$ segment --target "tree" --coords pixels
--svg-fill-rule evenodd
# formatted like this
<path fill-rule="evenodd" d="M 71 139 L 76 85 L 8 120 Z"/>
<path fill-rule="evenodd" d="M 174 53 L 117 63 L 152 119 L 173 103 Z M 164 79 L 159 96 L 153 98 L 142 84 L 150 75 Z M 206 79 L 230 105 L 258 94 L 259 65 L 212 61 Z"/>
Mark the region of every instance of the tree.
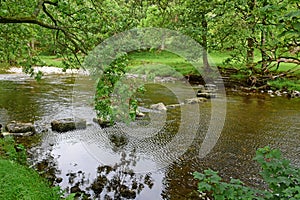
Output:
<path fill-rule="evenodd" d="M 48 42 L 44 37 L 38 39 L 40 30 L 45 30 L 45 36 L 50 38 L 51 43 L 55 46 L 57 54 L 61 54 L 68 55 L 72 54 L 76 56 L 77 61 L 79 61 L 78 53 L 85 55 L 92 49 L 106 38 L 118 32 L 128 29 L 132 26 L 135 26 L 133 18 L 129 17 L 130 11 L 128 5 L 125 1 L 111 1 L 107 0 L 99 2 L 92 0 L 88 1 L 80 0 L 73 1 L 67 0 L 44 0 L 34 1 L 28 0 L 22 1 L 22 4 L 17 4 L 13 0 L 1 1 L 0 8 L 0 23 L 5 25 L 0 27 L 2 35 L 7 38 L 6 42 L 12 43 L 14 42 L 19 43 L 23 39 L 19 36 L 25 32 L 30 32 L 23 38 L 29 39 L 22 45 L 24 49 L 31 37 L 35 38 L 36 43 L 44 44 Z M 2 52 L 6 53 L 4 47 Z M 15 41 L 11 39 L 13 37 Z M 7 36 L 14 35 L 10 37 Z"/>
<path fill-rule="evenodd" d="M 288 59 L 285 58 L 291 46 L 298 46 L 299 40 L 299 33 L 296 28 L 299 22 L 299 12 L 294 8 L 299 7 L 298 2 L 285 0 L 281 1 L 277 0 L 251 0 L 247 1 L 231 1 L 225 4 L 227 8 L 226 16 L 223 20 L 224 27 L 219 29 L 219 35 L 223 36 L 222 49 L 231 49 L 234 53 L 232 59 L 237 61 L 241 64 L 246 65 L 250 74 L 261 73 L 268 73 L 274 66 L 274 62 L 278 63 L 283 62 L 289 62 L 300 63 L 296 56 L 291 58 L 289 53 Z M 254 55 L 255 49 L 260 52 L 259 60 L 255 62 Z M 231 25 L 235 28 L 230 28 Z"/>

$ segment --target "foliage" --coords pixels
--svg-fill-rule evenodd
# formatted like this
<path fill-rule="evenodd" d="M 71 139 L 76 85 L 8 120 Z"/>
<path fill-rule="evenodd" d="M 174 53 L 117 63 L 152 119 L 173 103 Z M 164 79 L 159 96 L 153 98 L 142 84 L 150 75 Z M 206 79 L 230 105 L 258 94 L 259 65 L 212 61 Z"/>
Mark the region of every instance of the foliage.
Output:
<path fill-rule="evenodd" d="M 112 124 L 116 121 L 123 121 L 127 122 L 131 120 L 134 120 L 137 112 L 138 104 L 134 92 L 142 92 L 143 88 L 137 83 L 133 83 L 126 80 L 125 71 L 127 66 L 128 60 L 127 55 L 123 55 L 114 60 L 110 65 L 105 67 L 100 75 L 97 85 L 95 99 L 95 108 L 97 111 L 97 117 L 103 121 L 108 121 Z"/>
<path fill-rule="evenodd" d="M 261 148 L 257 150 L 256 155 L 254 159 L 261 165 L 262 169 L 261 175 L 270 188 L 266 191 L 260 190 L 245 186 L 240 180 L 236 179 L 231 179 L 229 183 L 222 182 L 222 178 L 217 174 L 219 173 L 212 170 L 205 170 L 203 174 L 198 172 L 194 172 L 194 178 L 199 180 L 198 186 L 198 190 L 202 195 L 205 194 L 211 196 L 216 200 L 227 199 L 274 199 L 295 199 L 295 200 L 300 198 L 300 189 L 299 185 L 300 181 L 300 169 L 295 167 L 291 166 L 289 161 L 281 157 L 281 152 L 277 149 L 272 149 L 268 147 Z"/>
<path fill-rule="evenodd" d="M 270 147 L 260 148 L 256 153 L 256 157 L 254 159 L 261 165 L 262 169 L 261 175 L 265 181 L 267 183 L 272 194 L 272 199 L 295 199 L 295 200 L 300 198 L 300 169 L 294 167 L 290 165 L 290 161 L 281 157 L 281 152 L 277 149 L 270 149 Z"/>

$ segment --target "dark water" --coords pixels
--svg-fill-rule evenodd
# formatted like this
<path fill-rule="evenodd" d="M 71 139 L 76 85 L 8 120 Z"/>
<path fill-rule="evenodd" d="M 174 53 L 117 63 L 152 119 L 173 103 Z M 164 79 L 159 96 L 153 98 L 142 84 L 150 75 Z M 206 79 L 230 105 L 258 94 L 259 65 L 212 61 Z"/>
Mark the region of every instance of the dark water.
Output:
<path fill-rule="evenodd" d="M 52 76 L 47 76 L 38 82 L 22 75 L 2 74 L 0 78 L 0 123 L 4 124 L 12 120 L 35 123 L 35 125 L 49 127 L 50 122 L 54 119 L 77 116 L 87 120 L 88 126 L 86 130 L 80 130 L 64 133 L 49 132 L 41 134 L 33 138 L 19 139 L 28 146 L 32 155 L 31 163 L 51 179 L 50 173 L 62 178 L 62 182 L 57 184 L 68 191 L 80 188 L 83 192 L 100 199 L 111 197 L 118 199 L 134 198 L 139 199 L 187 199 L 191 192 L 196 189 L 196 183 L 192 178 L 192 172 L 211 168 L 218 171 L 226 179 L 232 177 L 242 179 L 246 184 L 259 187 L 264 186 L 257 174 L 259 167 L 252 159 L 257 148 L 268 145 L 281 149 L 284 156 L 291 160 L 293 165 L 300 166 L 300 99 L 289 99 L 282 97 L 271 98 L 267 95 L 258 95 L 252 96 L 246 95 L 228 94 L 226 101 L 222 99 L 216 100 L 227 104 L 226 120 L 219 139 L 210 152 L 203 158 L 199 157 L 200 148 L 208 130 L 210 121 L 212 117 L 212 102 L 206 102 L 199 105 L 186 105 L 169 109 L 165 114 L 150 112 L 146 108 L 153 103 L 163 102 L 168 105 L 182 102 L 184 98 L 194 97 L 187 85 L 175 83 L 146 85 L 146 93 L 140 97 L 140 105 L 145 108 L 146 118 L 130 124 L 117 123 L 116 126 L 103 130 L 91 121 L 94 116 L 93 105 L 93 82 L 86 77 Z M 124 137 L 127 141 L 120 146 L 111 140 L 112 136 L 118 138 Z"/>

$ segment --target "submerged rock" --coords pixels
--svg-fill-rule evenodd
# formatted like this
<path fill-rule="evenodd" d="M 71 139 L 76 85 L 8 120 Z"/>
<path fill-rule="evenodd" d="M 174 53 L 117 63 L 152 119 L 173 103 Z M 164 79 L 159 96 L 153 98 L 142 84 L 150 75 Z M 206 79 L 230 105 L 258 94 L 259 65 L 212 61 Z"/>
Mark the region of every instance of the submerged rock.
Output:
<path fill-rule="evenodd" d="M 151 109 L 159 111 L 167 111 L 167 107 L 161 102 L 160 103 L 154 104 L 151 105 L 150 108 Z"/>
<path fill-rule="evenodd" d="M 25 123 L 13 121 L 9 123 L 5 127 L 8 133 L 6 133 L 6 135 L 23 136 L 29 136 L 35 134 L 36 132 L 34 125 L 31 123 Z"/>
<path fill-rule="evenodd" d="M 53 131 L 61 132 L 65 132 L 77 129 L 85 129 L 86 127 L 86 120 L 78 118 L 64 118 L 66 119 L 53 120 L 51 123 L 51 127 Z"/>

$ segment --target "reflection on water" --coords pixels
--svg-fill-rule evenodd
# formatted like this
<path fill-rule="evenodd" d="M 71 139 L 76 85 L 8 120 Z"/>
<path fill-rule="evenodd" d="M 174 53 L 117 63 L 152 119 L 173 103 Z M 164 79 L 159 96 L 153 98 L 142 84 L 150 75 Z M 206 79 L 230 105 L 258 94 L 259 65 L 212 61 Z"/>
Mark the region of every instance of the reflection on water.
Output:
<path fill-rule="evenodd" d="M 256 149 L 268 145 L 281 149 L 284 156 L 290 159 L 294 165 L 300 166 L 300 135 L 299 123 L 300 111 L 300 99 L 272 98 L 263 95 L 251 96 L 238 96 L 230 93 L 227 98 L 227 113 L 225 125 L 218 143 L 208 155 L 202 159 L 198 158 L 200 148 L 207 130 L 211 115 L 211 103 L 207 102 L 200 105 L 190 105 L 169 109 L 165 116 L 149 112 L 145 119 L 128 125 L 124 124 L 118 124 L 112 128 L 102 129 L 92 122 L 94 115 L 92 98 L 91 82 L 85 77 L 48 76 L 39 82 L 29 79 L 23 75 L 0 75 L 0 124 L 13 120 L 49 125 L 51 120 L 75 115 L 86 119 L 88 123 L 87 130 L 79 130 L 61 134 L 50 131 L 34 139 L 29 139 L 33 156 L 32 161 L 38 168 L 43 169 L 41 162 L 51 166 L 57 177 L 55 184 L 59 185 L 71 192 L 94 196 L 103 199 L 110 197 L 114 199 L 130 198 L 143 199 L 186 199 L 197 186 L 191 175 L 193 171 L 201 171 L 208 168 L 216 169 L 227 179 L 231 177 L 239 178 L 249 185 L 262 185 L 261 179 L 257 175 L 259 168 L 252 160 Z M 142 106 L 147 107 L 152 103 L 164 102 L 168 104 L 174 104 L 182 101 L 167 87 L 152 84 L 146 86 L 146 93 L 142 98 Z M 191 97 L 186 91 L 184 86 L 173 84 L 176 92 L 187 98 Z M 121 145 L 117 145 L 112 138 L 126 137 Z M 192 134 L 194 128 L 198 128 L 197 134 Z M 182 121 L 182 112 L 187 116 Z M 172 163 L 169 167 L 165 167 L 168 163 Z M 179 132 L 181 126 L 184 131 Z M 20 142 L 27 142 L 23 138 Z M 77 104 L 78 98 L 81 103 Z M 195 117 L 198 112 L 199 116 Z"/>

